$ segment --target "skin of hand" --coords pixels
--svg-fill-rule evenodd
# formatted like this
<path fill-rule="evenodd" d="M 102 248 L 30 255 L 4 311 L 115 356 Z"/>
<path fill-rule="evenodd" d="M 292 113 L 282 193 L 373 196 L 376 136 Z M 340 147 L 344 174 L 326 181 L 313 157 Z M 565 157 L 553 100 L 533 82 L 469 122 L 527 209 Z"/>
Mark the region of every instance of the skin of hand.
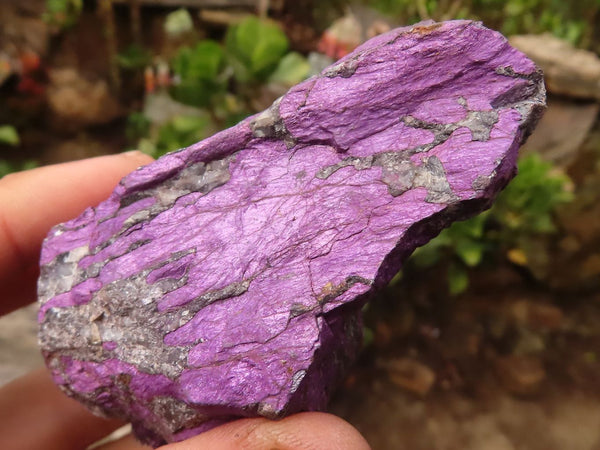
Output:
<path fill-rule="evenodd" d="M 46 234 L 52 226 L 77 216 L 88 206 L 95 205 L 106 199 L 122 177 L 136 168 L 152 161 L 149 157 L 137 151 L 39 168 L 9 175 L 0 180 L 0 310 L 0 316 L 35 301 L 35 289 L 38 272 L 38 261 L 41 244 Z M 16 450 L 42 449 L 51 450 L 82 450 L 124 424 L 118 421 L 102 419 L 93 415 L 80 404 L 64 395 L 52 381 L 47 371 L 41 368 L 0 388 L 0 448 Z M 288 449 L 369 450 L 369 446 L 359 432 L 346 422 L 330 414 L 309 412 L 297 414 L 278 421 L 271 421 L 260 418 L 237 420 L 182 442 L 160 447 L 164 450 Z M 130 435 L 100 447 L 105 450 L 137 450 L 148 449 Z"/>

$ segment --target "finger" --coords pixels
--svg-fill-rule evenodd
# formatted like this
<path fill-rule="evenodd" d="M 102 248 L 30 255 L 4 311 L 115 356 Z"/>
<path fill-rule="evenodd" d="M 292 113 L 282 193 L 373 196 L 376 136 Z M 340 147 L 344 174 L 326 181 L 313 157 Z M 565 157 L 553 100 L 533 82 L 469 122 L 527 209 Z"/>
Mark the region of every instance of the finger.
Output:
<path fill-rule="evenodd" d="M 102 419 L 93 415 L 81 404 L 63 394 L 53 382 L 48 372 L 42 369 L 15 380 L 0 388 L 0 448 L 15 450 L 43 449 L 48 450 L 81 450 L 122 425 L 119 421 Z"/>
<path fill-rule="evenodd" d="M 108 197 L 121 178 L 136 168 L 152 161 L 150 157 L 139 152 L 131 152 L 43 167 L 32 170 L 8 175 L 0 180 L 0 290 L 2 297 L 0 304 L 0 315 L 24 305 L 35 299 L 35 283 L 38 273 L 38 262 L 41 243 L 52 225 L 77 217 L 87 206 L 94 206 Z"/>
<path fill-rule="evenodd" d="M 371 448 L 355 428 L 340 418 L 326 413 L 300 413 L 278 421 L 272 421 L 265 419 L 244 419 L 229 423 L 182 442 L 161 447 L 161 450 L 198 450 L 202 449 L 221 450 L 260 450 L 267 449 L 290 450 L 367 450 Z"/>

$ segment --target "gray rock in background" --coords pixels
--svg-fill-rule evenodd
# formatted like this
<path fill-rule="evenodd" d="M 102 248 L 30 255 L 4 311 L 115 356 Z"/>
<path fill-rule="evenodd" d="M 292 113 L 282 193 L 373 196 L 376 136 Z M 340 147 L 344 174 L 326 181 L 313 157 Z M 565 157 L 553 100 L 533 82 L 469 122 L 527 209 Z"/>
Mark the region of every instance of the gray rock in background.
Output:
<path fill-rule="evenodd" d="M 560 166 L 565 167 L 572 163 L 576 157 L 583 143 L 595 122 L 600 110 L 600 104 L 593 102 L 584 102 L 554 97 L 550 97 L 548 101 L 548 110 L 540 121 L 536 130 L 522 148 L 521 153 L 538 152 L 546 159 Z"/>
<path fill-rule="evenodd" d="M 600 100 L 600 58 L 592 52 L 575 48 L 567 42 L 548 34 L 540 35 L 524 35 L 512 36 L 509 40 L 510 44 L 520 50 L 532 59 L 544 72 L 546 84 L 550 93 L 568 96 L 575 98 Z"/>

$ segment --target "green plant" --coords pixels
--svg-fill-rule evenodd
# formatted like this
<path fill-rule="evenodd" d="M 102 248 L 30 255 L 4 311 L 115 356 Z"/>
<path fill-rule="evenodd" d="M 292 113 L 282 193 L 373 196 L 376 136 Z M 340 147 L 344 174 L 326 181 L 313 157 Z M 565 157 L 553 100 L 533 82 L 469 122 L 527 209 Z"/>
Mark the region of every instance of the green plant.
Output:
<path fill-rule="evenodd" d="M 19 145 L 20 141 L 19 135 L 17 131 L 14 126 L 8 125 L 0 125 L 0 145 L 3 144 L 13 146 Z"/>
<path fill-rule="evenodd" d="M 167 35 L 174 38 L 183 35 L 192 31 L 193 29 L 193 19 L 188 10 L 184 8 L 181 8 L 168 14 L 164 24 L 164 28 Z"/>
<path fill-rule="evenodd" d="M 155 126 L 141 113 L 134 113 L 129 118 L 127 131 L 131 142 L 139 141 L 138 146 L 154 156 L 159 156 L 170 150 L 187 146 L 205 137 L 218 129 L 234 125 L 255 111 L 253 98 L 260 90 L 262 84 L 271 83 L 288 86 L 298 83 L 309 75 L 310 66 L 306 58 L 295 52 L 288 53 L 288 41 L 282 30 L 273 22 L 261 20 L 252 16 L 229 28 L 223 45 L 213 40 L 201 40 L 195 46 L 181 46 L 170 63 L 175 79 L 169 91 L 170 96 L 178 102 L 198 108 L 198 114 L 175 117 L 168 123 L 159 127 Z"/>
<path fill-rule="evenodd" d="M 147 137 L 149 135 L 151 128 L 151 121 L 141 112 L 133 112 L 128 116 L 127 121 L 126 129 L 125 131 L 127 139 L 131 142 L 136 142 L 140 139 Z"/>
<path fill-rule="evenodd" d="M 31 169 L 37 167 L 38 164 L 37 161 L 31 160 L 27 160 L 23 162 L 19 163 L 15 163 L 4 159 L 0 159 L 0 178 L 1 178 L 10 173 Z"/>
<path fill-rule="evenodd" d="M 311 69 L 310 65 L 305 57 L 296 52 L 290 52 L 282 58 L 273 73 L 269 77 L 268 81 L 288 86 L 291 86 L 305 79 L 309 74 Z"/>
<path fill-rule="evenodd" d="M 580 42 L 589 27 L 593 26 L 593 23 L 589 23 L 584 20 L 586 11 L 597 10 L 599 5 L 598 0 L 579 0 L 575 3 L 561 0 L 510 0 L 506 1 L 494 0 L 478 0 L 473 2 L 472 10 L 475 15 L 480 17 L 484 20 L 490 21 L 504 33 L 509 35 L 514 34 L 550 32 L 575 44 Z M 492 10 L 498 11 L 494 14 L 488 14 Z"/>
<path fill-rule="evenodd" d="M 52 26 L 56 27 L 60 29 L 65 29 L 75 25 L 83 9 L 83 0 L 46 0 L 46 11 L 43 13 L 42 18 L 45 22 Z"/>
<path fill-rule="evenodd" d="M 139 149 L 157 158 L 171 151 L 189 146 L 207 137 L 212 131 L 211 121 L 208 115 L 190 116 L 185 116 L 177 116 L 157 129 L 154 134 L 153 138 L 145 138 L 139 141 Z"/>
<path fill-rule="evenodd" d="M 539 154 L 532 153 L 522 158 L 519 163 L 519 173 L 501 194 L 492 210 L 494 219 L 498 222 L 506 233 L 505 239 L 513 238 L 520 234 L 533 235 L 543 233 L 551 233 L 556 231 L 553 218 L 553 213 L 558 205 L 569 202 L 574 198 L 570 188 L 570 180 L 566 175 L 553 167 L 552 163 L 543 160 Z"/>
<path fill-rule="evenodd" d="M 579 0 L 575 1 L 555 0 L 364 0 L 365 4 L 379 10 L 385 15 L 396 18 L 403 23 L 411 23 L 426 19 L 442 20 L 462 18 L 481 20 L 487 25 L 500 31 L 507 35 L 550 32 L 572 43 L 585 47 L 598 46 L 593 37 L 598 31 L 597 15 L 600 10 L 600 0 Z"/>
<path fill-rule="evenodd" d="M 242 22 L 229 28 L 226 35 L 225 44 L 229 63 L 233 69 L 235 79 L 242 83 L 264 81 L 275 69 L 288 50 L 288 41 L 283 31 L 275 23 L 261 20 L 256 17 L 252 16 Z"/>
<path fill-rule="evenodd" d="M 282 30 L 273 23 L 251 16 L 239 24 L 230 27 L 227 32 L 224 47 L 212 40 L 203 40 L 193 47 L 181 47 L 170 64 L 178 80 L 171 91 L 173 98 L 185 104 L 201 107 L 209 107 L 214 105 L 216 99 L 222 97 L 228 86 L 230 77 L 233 76 L 238 86 L 266 81 L 270 75 L 275 74 L 276 78 L 287 81 L 296 80 L 308 73 L 305 60 L 299 54 L 291 54 L 284 58 L 288 47 L 288 41 Z"/>
<path fill-rule="evenodd" d="M 151 63 L 152 57 L 149 51 L 145 48 L 136 44 L 132 44 L 127 47 L 117 55 L 117 62 L 120 67 L 124 69 L 139 69 L 144 67 Z"/>
<path fill-rule="evenodd" d="M 213 97 L 224 92 L 227 84 L 227 74 L 225 70 L 225 54 L 221 45 L 214 41 L 205 40 L 192 47 L 181 47 L 172 61 L 172 69 L 178 78 L 177 82 L 171 90 L 171 94 L 176 100 L 189 105 L 201 107 L 209 106 Z"/>
<path fill-rule="evenodd" d="M 448 287 L 451 294 L 459 294 L 467 288 L 469 283 L 468 270 L 481 264 L 487 254 L 498 252 L 506 252 L 510 260 L 526 266 L 531 252 L 539 252 L 538 237 L 556 232 L 554 221 L 554 214 L 559 206 L 572 200 L 573 196 L 569 189 L 570 181 L 567 176 L 553 168 L 552 164 L 543 160 L 538 154 L 529 154 L 519 161 L 519 174 L 498 197 L 494 205 L 490 210 L 468 220 L 455 223 L 426 245 L 416 251 L 410 262 L 420 267 L 430 267 L 436 264 L 445 264 L 447 268 L 447 277 Z"/>

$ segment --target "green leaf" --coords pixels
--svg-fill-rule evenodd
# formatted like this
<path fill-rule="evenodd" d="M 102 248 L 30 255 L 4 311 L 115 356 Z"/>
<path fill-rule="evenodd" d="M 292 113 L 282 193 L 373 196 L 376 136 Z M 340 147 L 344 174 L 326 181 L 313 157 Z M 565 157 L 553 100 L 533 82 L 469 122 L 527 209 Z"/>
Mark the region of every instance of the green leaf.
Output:
<path fill-rule="evenodd" d="M 171 37 L 176 37 L 189 32 L 193 30 L 193 20 L 189 12 L 185 8 L 181 8 L 168 14 L 165 20 L 164 27 L 166 33 Z"/>
<path fill-rule="evenodd" d="M 127 123 L 125 132 L 127 137 L 129 141 L 133 142 L 147 136 L 149 134 L 151 123 L 149 119 L 141 112 L 134 112 L 129 115 L 127 119 Z"/>
<path fill-rule="evenodd" d="M 132 44 L 124 50 L 117 55 L 117 61 L 120 67 L 127 69 L 135 69 L 142 68 L 151 63 L 152 59 L 150 52 L 145 48 L 135 44 Z"/>
<path fill-rule="evenodd" d="M 273 72 L 269 78 L 269 82 L 279 83 L 290 86 L 297 84 L 307 77 L 311 68 L 306 58 L 295 52 L 291 52 L 282 58 L 274 72 Z"/>
<path fill-rule="evenodd" d="M 449 290 L 452 295 L 458 295 L 464 292 L 468 288 L 469 282 L 469 277 L 467 272 L 464 267 L 458 264 L 451 264 L 448 268 L 447 277 Z"/>
<path fill-rule="evenodd" d="M 365 348 L 371 345 L 374 341 L 374 333 L 372 329 L 368 327 L 364 326 L 366 327 L 363 327 L 363 348 Z"/>
<path fill-rule="evenodd" d="M 401 282 L 401 281 L 403 278 L 403 271 L 401 270 L 399 271 L 398 271 L 390 281 L 389 284 L 389 286 L 394 286 Z"/>
<path fill-rule="evenodd" d="M 440 235 L 422 247 L 418 248 L 411 257 L 411 261 L 415 263 L 418 268 L 425 268 L 431 267 L 439 262 L 442 256 L 442 251 L 445 246 L 442 242 Z"/>
<path fill-rule="evenodd" d="M 20 163 L 12 163 L 4 159 L 0 159 L 0 178 L 1 178 L 10 173 L 20 171 L 32 169 L 38 166 L 37 161 L 33 160 L 26 160 Z"/>
<path fill-rule="evenodd" d="M 184 81 L 193 81 L 197 80 L 214 81 L 221 73 L 224 67 L 225 59 L 223 49 L 217 42 L 210 40 L 203 40 L 194 47 L 182 47 L 175 56 L 172 62 L 173 71 Z"/>
<path fill-rule="evenodd" d="M 52 13 L 74 13 L 78 14 L 82 11 L 83 5 L 83 0 L 46 0 L 46 8 L 47 12 Z"/>
<path fill-rule="evenodd" d="M 465 240 L 458 243 L 455 249 L 457 256 L 469 267 L 474 267 L 480 264 L 484 253 L 485 247 L 483 243 L 470 240 Z"/>
<path fill-rule="evenodd" d="M 568 189 L 571 183 L 569 178 L 564 174 L 555 170 L 550 162 L 545 161 L 537 154 L 530 154 L 521 159 L 518 164 L 519 172 L 517 176 L 499 196 L 495 205 L 492 210 L 492 214 L 497 221 L 515 234 L 532 233 L 540 233 L 547 234 L 555 231 L 552 214 L 558 206 L 572 200 L 573 195 Z"/>
<path fill-rule="evenodd" d="M 236 79 L 241 82 L 245 82 L 257 80 L 264 80 L 273 72 L 288 49 L 288 40 L 284 33 L 275 23 L 268 21 L 263 21 L 254 16 L 250 16 L 242 22 L 229 28 L 225 40 L 225 46 L 233 68 Z"/>
<path fill-rule="evenodd" d="M 74 25 L 82 12 L 83 6 L 83 0 L 46 0 L 46 10 L 42 15 L 42 20 L 51 25 L 57 26 L 61 28 L 67 28 Z"/>
<path fill-rule="evenodd" d="M 1 178 L 10 173 L 14 170 L 11 164 L 7 161 L 3 159 L 0 159 L 0 178 Z"/>
<path fill-rule="evenodd" d="M 14 126 L 8 125 L 2 125 L 0 128 L 0 144 L 4 144 L 12 146 L 18 146 L 20 143 L 20 139 L 17 131 Z"/>
<path fill-rule="evenodd" d="M 158 131 L 158 136 L 153 148 L 147 141 L 145 144 L 145 148 L 150 150 L 150 154 L 155 157 L 159 157 L 171 151 L 186 147 L 195 143 L 207 137 L 214 127 L 208 114 L 194 116 L 175 116 L 172 120 L 161 127 Z"/>
<path fill-rule="evenodd" d="M 189 105 L 203 107 L 209 105 L 214 97 L 225 90 L 227 80 L 224 74 L 225 64 L 225 56 L 222 47 L 216 42 L 209 40 L 200 41 L 195 47 L 182 47 L 175 56 L 171 65 L 179 81 L 171 89 L 171 94 L 174 99 Z"/>

